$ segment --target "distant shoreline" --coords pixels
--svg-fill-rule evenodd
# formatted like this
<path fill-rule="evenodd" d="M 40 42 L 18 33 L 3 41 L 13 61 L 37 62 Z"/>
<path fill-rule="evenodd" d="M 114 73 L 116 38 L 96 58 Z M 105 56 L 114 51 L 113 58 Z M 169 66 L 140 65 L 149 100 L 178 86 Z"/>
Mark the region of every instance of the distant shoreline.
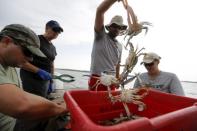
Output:
<path fill-rule="evenodd" d="M 193 83 L 197 83 L 197 81 L 180 81 L 182 82 Z"/>
<path fill-rule="evenodd" d="M 91 71 L 85 70 L 72 69 L 60 68 L 54 68 L 57 70 L 62 70 L 73 71 L 84 72 L 89 73 Z M 192 83 L 197 83 L 197 81 L 186 81 L 182 80 L 181 82 Z"/>

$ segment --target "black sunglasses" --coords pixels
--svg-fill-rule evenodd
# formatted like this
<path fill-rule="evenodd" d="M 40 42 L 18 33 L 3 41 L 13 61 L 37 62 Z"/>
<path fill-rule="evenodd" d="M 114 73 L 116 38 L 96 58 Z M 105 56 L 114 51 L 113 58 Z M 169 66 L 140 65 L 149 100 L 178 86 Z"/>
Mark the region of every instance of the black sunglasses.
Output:
<path fill-rule="evenodd" d="M 29 51 L 29 49 L 24 46 L 20 45 L 22 50 L 22 51 L 26 57 L 33 58 L 33 54 Z"/>
<path fill-rule="evenodd" d="M 116 24 L 112 24 L 111 27 L 117 29 L 122 30 L 122 26 L 120 26 Z"/>
<path fill-rule="evenodd" d="M 149 67 L 154 65 L 154 62 L 150 63 L 144 63 L 144 66 L 148 67 L 149 65 Z"/>

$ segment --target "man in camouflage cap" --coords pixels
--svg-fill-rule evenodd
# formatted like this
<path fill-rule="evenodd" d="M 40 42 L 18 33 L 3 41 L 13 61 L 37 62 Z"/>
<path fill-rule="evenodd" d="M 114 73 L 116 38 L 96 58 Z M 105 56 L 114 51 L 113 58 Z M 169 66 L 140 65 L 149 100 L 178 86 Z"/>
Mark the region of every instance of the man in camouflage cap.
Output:
<path fill-rule="evenodd" d="M 40 51 L 39 47 L 40 49 L 40 43 L 39 39 L 35 33 L 30 29 L 29 28 L 19 24 L 10 24 L 12 25 L 8 25 L 0 32 L 1 36 L 8 36 L 15 40 L 17 42 L 22 46 L 26 47 L 30 52 L 34 54 L 42 57 L 47 57 Z"/>
<path fill-rule="evenodd" d="M 50 101 L 41 97 L 23 91 L 19 88 L 19 81 L 14 67 L 19 67 L 31 59 L 31 55 L 33 54 L 44 57 L 46 56 L 40 51 L 39 46 L 40 48 L 39 40 L 36 34 L 30 29 L 22 25 L 18 24 L 11 24 L 2 29 L 0 33 L 0 131 L 11 131 L 13 127 L 14 123 L 14 119 L 13 119 L 4 115 L 8 115 L 16 118 L 29 119 L 35 119 L 46 118 L 66 113 L 66 108 L 64 103 L 60 104 L 57 104 Z"/>

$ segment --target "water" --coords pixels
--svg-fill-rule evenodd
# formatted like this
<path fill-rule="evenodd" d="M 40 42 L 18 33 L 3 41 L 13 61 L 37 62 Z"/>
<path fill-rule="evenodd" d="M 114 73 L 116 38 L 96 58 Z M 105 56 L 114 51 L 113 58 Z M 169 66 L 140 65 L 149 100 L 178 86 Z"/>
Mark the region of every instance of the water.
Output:
<path fill-rule="evenodd" d="M 183 87 L 184 91 L 186 95 L 186 96 L 194 98 L 197 98 L 197 82 L 192 82 L 186 81 L 188 82 L 182 81 L 181 83 Z"/>
<path fill-rule="evenodd" d="M 88 85 L 89 73 L 89 71 L 72 70 L 66 69 L 56 69 L 56 74 L 58 75 L 63 74 L 67 74 L 71 75 L 75 77 L 75 81 L 70 83 L 64 83 L 58 80 L 55 81 L 56 85 L 57 88 L 60 89 L 64 88 L 66 90 L 83 89 L 87 89 Z M 181 83 L 183 87 L 185 94 L 187 97 L 196 98 L 197 98 L 197 82 L 183 81 Z M 131 84 L 127 86 L 132 87 L 132 83 L 128 83 Z"/>

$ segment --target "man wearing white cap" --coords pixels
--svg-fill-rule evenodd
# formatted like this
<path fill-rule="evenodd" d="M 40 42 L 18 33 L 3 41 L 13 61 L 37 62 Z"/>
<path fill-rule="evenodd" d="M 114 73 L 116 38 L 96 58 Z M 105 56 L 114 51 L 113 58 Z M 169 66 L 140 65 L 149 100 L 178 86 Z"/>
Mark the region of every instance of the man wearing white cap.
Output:
<path fill-rule="evenodd" d="M 142 65 L 143 63 L 148 72 L 140 74 L 139 78 L 143 81 L 142 82 L 141 84 L 138 79 L 136 80 L 134 84 L 134 88 L 136 88 L 142 86 L 146 86 L 153 87 L 153 88 L 163 92 L 170 93 L 178 95 L 184 95 L 184 92 L 181 84 L 180 81 L 176 75 L 172 73 L 168 72 L 161 71 L 158 66 L 160 62 L 161 57 L 155 53 L 151 52 L 145 54 L 142 62 L 141 63 Z"/>
<path fill-rule="evenodd" d="M 95 34 L 93 47 L 91 57 L 91 70 L 90 68 L 91 76 L 89 82 L 89 89 L 92 90 L 97 90 L 94 88 L 96 88 L 95 84 L 99 81 L 98 77 L 100 77 L 102 72 L 115 72 L 115 67 L 120 61 L 122 51 L 122 47 L 120 43 L 117 41 L 116 37 L 121 34 L 122 31 L 126 30 L 127 26 L 123 24 L 123 20 L 122 16 L 117 15 L 112 18 L 109 24 L 108 24 L 104 26 L 104 13 L 118 0 L 104 0 L 98 7 L 96 13 L 95 23 L 94 28 Z M 96 87 L 98 91 L 105 90 L 107 90 L 107 87 L 101 84 L 100 85 Z M 113 90 L 115 89 L 115 85 L 113 85 L 109 87 Z M 106 29 L 108 32 L 105 31 L 105 27 Z"/>

